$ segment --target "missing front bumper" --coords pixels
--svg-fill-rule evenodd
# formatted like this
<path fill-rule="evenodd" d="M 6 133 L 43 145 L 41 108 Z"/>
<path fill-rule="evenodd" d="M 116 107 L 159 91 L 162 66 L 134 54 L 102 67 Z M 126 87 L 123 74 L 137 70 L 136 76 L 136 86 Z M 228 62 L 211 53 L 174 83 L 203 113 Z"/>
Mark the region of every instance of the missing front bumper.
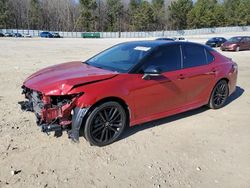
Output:
<path fill-rule="evenodd" d="M 77 143 L 79 140 L 79 131 L 82 124 L 84 118 L 87 113 L 89 108 L 82 108 L 76 107 L 76 102 L 78 97 L 84 93 L 81 93 L 69 96 L 57 96 L 61 99 L 56 101 L 55 95 L 53 99 L 51 96 L 46 96 L 39 92 L 30 89 L 23 86 L 23 94 L 25 94 L 26 101 L 19 102 L 20 106 L 23 111 L 29 111 L 34 113 L 36 117 L 37 126 L 41 127 L 42 132 L 48 133 L 51 132 L 62 132 L 63 130 L 67 130 L 70 138 Z"/>
<path fill-rule="evenodd" d="M 73 140 L 71 141 L 78 142 L 79 142 L 79 133 L 81 126 L 83 123 L 84 118 L 86 115 L 89 109 L 90 108 L 81 108 L 75 107 L 72 111 L 72 119 L 70 120 L 66 120 L 61 117 L 57 117 L 51 122 L 47 123 L 41 119 L 41 116 L 36 113 L 33 109 L 33 105 L 31 101 L 23 101 L 18 103 L 20 104 L 22 110 L 25 111 L 34 112 L 36 116 L 37 125 L 41 128 L 41 131 L 45 133 L 54 132 L 56 133 L 61 132 L 64 130 L 68 130 L 68 137 Z"/>

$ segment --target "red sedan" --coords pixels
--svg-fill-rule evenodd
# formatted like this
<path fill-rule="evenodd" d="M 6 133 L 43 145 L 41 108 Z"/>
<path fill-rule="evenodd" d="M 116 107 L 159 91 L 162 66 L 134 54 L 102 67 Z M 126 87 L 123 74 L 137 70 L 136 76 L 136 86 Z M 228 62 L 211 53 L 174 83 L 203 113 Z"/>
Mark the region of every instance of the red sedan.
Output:
<path fill-rule="evenodd" d="M 226 50 L 231 51 L 237 51 L 237 52 L 241 50 L 250 50 L 250 36 L 240 36 L 236 37 L 233 37 L 231 38 L 227 41 L 221 45 L 221 50 L 224 51 Z"/>
<path fill-rule="evenodd" d="M 232 94 L 236 88 L 236 84 L 238 68 L 236 63 L 207 46 L 188 42 L 143 41 L 119 44 L 106 50 L 84 62 L 73 62 L 52 66 L 36 72 L 25 80 L 22 88 L 27 100 L 20 103 L 23 110 L 35 112 L 37 123 L 41 127 L 44 132 L 68 130 L 69 137 L 75 141 L 79 141 L 79 131 L 81 127 L 84 129 L 84 136 L 92 145 L 103 146 L 111 143 L 117 140 L 124 130 L 127 125 L 132 126 L 179 113 L 206 105 L 213 109 L 217 109 L 224 106 L 228 96 Z"/>

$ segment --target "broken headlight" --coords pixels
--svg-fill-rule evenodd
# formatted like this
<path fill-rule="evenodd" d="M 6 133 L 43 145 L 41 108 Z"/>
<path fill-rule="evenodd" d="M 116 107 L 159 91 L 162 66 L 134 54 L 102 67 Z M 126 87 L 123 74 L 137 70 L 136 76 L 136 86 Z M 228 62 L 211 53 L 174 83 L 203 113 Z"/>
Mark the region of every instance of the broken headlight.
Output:
<path fill-rule="evenodd" d="M 58 96 L 51 96 L 51 105 L 54 106 L 60 107 L 71 103 L 73 99 L 80 97 L 83 93 L 79 93 L 77 94 L 68 95 Z"/>

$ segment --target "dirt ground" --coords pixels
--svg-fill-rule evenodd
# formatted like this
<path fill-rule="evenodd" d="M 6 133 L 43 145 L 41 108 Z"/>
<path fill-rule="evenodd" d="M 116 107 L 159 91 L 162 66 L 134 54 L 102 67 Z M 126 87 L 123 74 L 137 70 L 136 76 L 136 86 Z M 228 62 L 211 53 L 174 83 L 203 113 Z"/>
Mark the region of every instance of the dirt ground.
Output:
<path fill-rule="evenodd" d="M 81 136 L 79 144 L 72 144 L 65 132 L 62 137 L 56 138 L 52 134 L 48 136 L 42 133 L 36 125 L 34 114 L 21 111 L 18 102 L 24 99 L 20 88 L 24 79 L 32 73 L 44 67 L 64 62 L 76 60 L 84 60 L 102 50 L 124 40 L 123 39 L 12 39 L 0 38 L 0 187 L 122 187 L 170 187 L 245 188 L 250 187 L 250 51 L 234 52 L 226 52 L 222 54 L 232 58 L 239 66 L 238 89 L 230 98 L 228 104 L 221 110 L 210 110 L 205 107 L 181 114 L 127 129 L 119 141 L 111 145 L 102 148 L 90 146 Z M 211 36 L 195 37 L 194 41 L 204 42 L 204 39 Z"/>

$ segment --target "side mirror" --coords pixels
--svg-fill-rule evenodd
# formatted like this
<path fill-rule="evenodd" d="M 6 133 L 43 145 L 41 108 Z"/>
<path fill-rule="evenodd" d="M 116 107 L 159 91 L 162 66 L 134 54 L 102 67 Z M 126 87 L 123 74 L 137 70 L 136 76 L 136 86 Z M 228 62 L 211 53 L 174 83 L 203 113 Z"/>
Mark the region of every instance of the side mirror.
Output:
<path fill-rule="evenodd" d="M 156 77 L 161 75 L 161 71 L 158 67 L 152 66 L 147 67 L 144 71 L 144 74 L 142 78 L 143 79 L 147 80 L 151 78 L 149 77 Z"/>

